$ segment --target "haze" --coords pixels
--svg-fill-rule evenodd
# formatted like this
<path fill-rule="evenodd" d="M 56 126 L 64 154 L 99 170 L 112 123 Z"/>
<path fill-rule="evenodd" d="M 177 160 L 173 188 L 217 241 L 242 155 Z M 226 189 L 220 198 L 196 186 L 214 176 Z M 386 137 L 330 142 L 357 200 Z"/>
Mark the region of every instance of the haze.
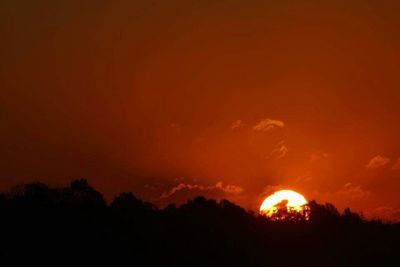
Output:
<path fill-rule="evenodd" d="M 109 198 L 123 191 L 129 191 L 158 205 L 179 202 L 199 194 L 217 198 L 227 198 L 247 208 L 257 210 L 265 196 L 278 189 L 294 189 L 310 199 L 331 202 L 341 208 L 348 206 L 369 216 L 400 220 L 400 146 L 399 33 L 399 1 L 286 1 L 227 1 L 133 1 L 1 0 L 0 5 L 0 133 L 0 190 L 6 190 L 15 184 L 36 181 L 62 186 L 74 178 L 85 178 Z"/>

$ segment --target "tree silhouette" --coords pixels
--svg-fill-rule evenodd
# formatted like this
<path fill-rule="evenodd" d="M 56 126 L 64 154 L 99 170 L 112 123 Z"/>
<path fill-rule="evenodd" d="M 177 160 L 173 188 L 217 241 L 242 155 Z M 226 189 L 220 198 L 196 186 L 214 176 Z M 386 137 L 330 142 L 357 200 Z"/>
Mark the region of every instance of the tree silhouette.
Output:
<path fill-rule="evenodd" d="M 288 206 L 288 200 L 282 200 L 282 201 L 275 205 L 276 211 L 269 215 L 269 219 L 273 221 L 299 222 L 308 220 L 309 216 L 310 210 L 308 205 L 303 205 L 300 210 L 297 208 Z"/>
<path fill-rule="evenodd" d="M 118 196 L 108 205 L 100 193 L 90 186 L 86 180 L 75 180 L 66 188 L 51 188 L 41 182 L 16 187 L 0 196 L 0 256 L 3 262 L 12 261 L 15 265 L 29 259 L 29 264 L 70 260 L 76 262 L 84 260 L 91 264 L 109 262 L 115 265 L 130 264 L 138 266 L 274 266 L 312 265 L 337 266 L 349 265 L 354 266 L 383 266 L 393 262 L 398 262 L 397 255 L 399 249 L 400 231 L 400 224 L 384 224 L 378 221 L 370 221 L 346 208 L 342 215 L 332 204 L 319 204 L 312 200 L 308 204 L 309 219 L 305 219 L 304 215 L 287 208 L 286 203 L 280 203 L 276 220 L 247 211 L 227 200 L 215 200 L 197 197 L 180 206 L 170 205 L 163 209 L 158 209 L 152 205 L 137 198 L 131 193 L 123 193 Z"/>

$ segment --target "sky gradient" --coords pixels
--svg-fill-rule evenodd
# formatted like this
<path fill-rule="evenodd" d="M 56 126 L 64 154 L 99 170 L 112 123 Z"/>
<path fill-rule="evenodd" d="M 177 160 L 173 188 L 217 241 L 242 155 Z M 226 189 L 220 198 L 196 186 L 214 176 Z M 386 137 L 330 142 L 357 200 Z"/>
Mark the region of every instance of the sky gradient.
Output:
<path fill-rule="evenodd" d="M 298 1 L 281 0 L 271 1 L 239 0 L 199 1 L 134 1 L 0 0 L 0 132 L 0 189 L 5 190 L 16 184 L 37 181 L 63 186 L 73 178 L 85 178 L 109 198 L 123 191 L 129 191 L 160 206 L 181 201 L 199 194 L 219 198 L 227 198 L 247 208 L 256 210 L 264 197 L 278 189 L 292 189 L 320 202 L 332 202 L 341 209 L 348 206 L 370 217 L 378 216 L 400 221 L 400 81 L 398 77 L 400 68 L 399 1 L 380 0 Z"/>

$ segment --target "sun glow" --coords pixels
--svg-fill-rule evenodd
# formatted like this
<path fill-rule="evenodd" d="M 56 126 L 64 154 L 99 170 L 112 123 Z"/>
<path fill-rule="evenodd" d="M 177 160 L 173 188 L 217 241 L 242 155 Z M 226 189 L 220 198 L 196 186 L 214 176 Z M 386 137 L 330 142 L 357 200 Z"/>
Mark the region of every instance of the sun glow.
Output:
<path fill-rule="evenodd" d="M 290 215 L 302 215 L 306 219 L 308 219 L 308 213 L 307 200 L 300 194 L 294 191 L 290 190 L 280 190 L 267 197 L 263 202 L 260 208 L 260 214 L 262 214 L 277 220 L 286 219 Z"/>

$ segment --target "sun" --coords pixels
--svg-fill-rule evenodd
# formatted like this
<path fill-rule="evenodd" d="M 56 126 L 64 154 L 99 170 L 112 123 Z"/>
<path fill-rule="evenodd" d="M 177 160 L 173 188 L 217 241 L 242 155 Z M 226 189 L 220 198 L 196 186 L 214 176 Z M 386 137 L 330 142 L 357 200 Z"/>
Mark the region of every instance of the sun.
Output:
<path fill-rule="evenodd" d="M 294 191 L 290 190 L 281 190 L 276 192 L 269 196 L 265 199 L 260 207 L 260 214 L 264 215 L 271 218 L 275 220 L 283 220 L 291 217 L 300 215 L 306 219 L 308 219 L 309 212 L 307 204 L 308 203 L 304 196 Z"/>

